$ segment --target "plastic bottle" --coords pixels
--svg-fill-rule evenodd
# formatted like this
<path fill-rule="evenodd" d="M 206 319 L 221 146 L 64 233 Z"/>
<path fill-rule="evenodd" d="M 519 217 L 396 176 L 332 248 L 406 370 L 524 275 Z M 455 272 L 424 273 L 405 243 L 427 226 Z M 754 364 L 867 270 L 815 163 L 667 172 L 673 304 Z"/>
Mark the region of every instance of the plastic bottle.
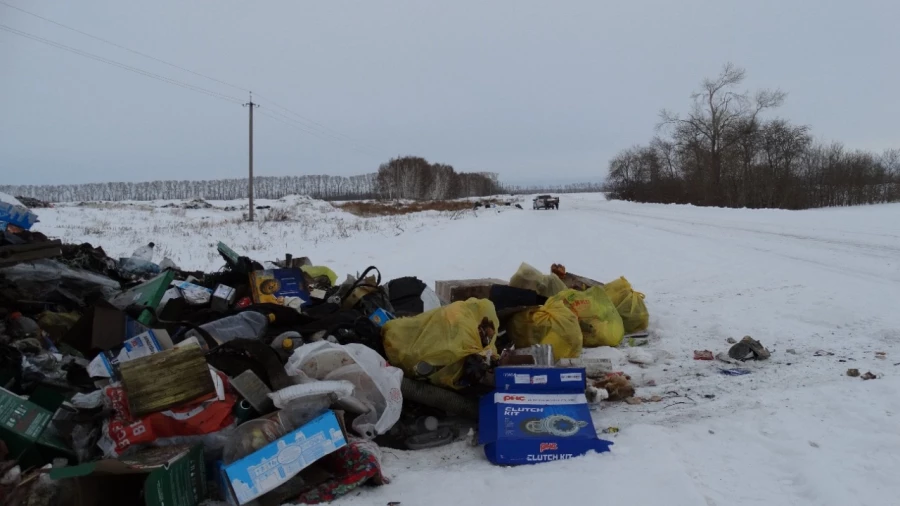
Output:
<path fill-rule="evenodd" d="M 158 275 L 160 271 L 160 266 L 152 262 L 135 257 L 133 257 L 120 259 L 119 269 L 122 274 L 130 275 L 140 277 L 146 277 Z"/>
<path fill-rule="evenodd" d="M 133 252 L 132 257 L 140 260 L 144 260 L 149 262 L 152 261 L 154 250 L 155 243 L 151 242 L 146 245 L 138 248 Z"/>
<path fill-rule="evenodd" d="M 158 264 L 161 270 L 179 270 L 173 260 L 168 257 L 164 257 L 162 261 Z"/>
<path fill-rule="evenodd" d="M 268 327 L 269 322 L 274 320 L 274 315 L 267 316 L 257 312 L 251 311 L 246 311 L 241 313 L 204 324 L 199 327 L 206 331 L 220 344 L 230 341 L 237 338 L 258 339 L 264 335 Z M 186 338 L 197 337 L 202 338 L 196 331 L 192 330 L 186 334 Z"/>
<path fill-rule="evenodd" d="M 19 339 L 28 338 L 38 338 L 41 334 L 41 330 L 38 324 L 33 319 L 22 316 L 22 314 L 18 312 L 14 312 L 9 315 L 9 322 L 7 330 L 13 338 Z"/>

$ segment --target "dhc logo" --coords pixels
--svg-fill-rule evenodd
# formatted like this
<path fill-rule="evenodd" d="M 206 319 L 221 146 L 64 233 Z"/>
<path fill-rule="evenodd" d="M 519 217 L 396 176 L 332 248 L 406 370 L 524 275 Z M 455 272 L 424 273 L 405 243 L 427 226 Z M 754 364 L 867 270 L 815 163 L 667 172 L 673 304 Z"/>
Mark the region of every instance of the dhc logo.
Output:
<path fill-rule="evenodd" d="M 546 451 L 553 451 L 558 450 L 558 447 L 557 443 L 553 442 L 548 442 L 550 443 L 540 443 L 539 449 L 539 453 L 542 453 Z"/>

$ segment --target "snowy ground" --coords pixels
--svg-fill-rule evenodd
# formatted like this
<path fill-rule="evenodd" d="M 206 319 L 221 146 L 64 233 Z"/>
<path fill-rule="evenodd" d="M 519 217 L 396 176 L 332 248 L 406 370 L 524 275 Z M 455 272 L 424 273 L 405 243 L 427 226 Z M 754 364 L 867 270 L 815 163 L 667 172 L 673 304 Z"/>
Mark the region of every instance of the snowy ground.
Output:
<path fill-rule="evenodd" d="M 734 210 L 608 202 L 598 195 L 563 195 L 560 211 L 536 211 L 511 208 L 454 214 L 427 213 L 402 217 L 361 219 L 333 209 L 329 204 L 297 198 L 258 203 L 292 208 L 296 221 L 250 225 L 238 221 L 241 211 L 160 209 L 158 203 L 98 208 L 68 206 L 39 210 L 38 230 L 69 241 L 101 244 L 111 256 L 122 256 L 151 239 L 183 268 L 214 270 L 222 264 L 213 247 L 218 239 L 259 260 L 302 254 L 343 274 L 378 266 L 386 279 L 415 274 L 431 285 L 437 279 L 511 276 L 523 260 L 548 271 L 551 263 L 563 263 L 570 271 L 604 281 L 624 274 L 645 296 L 651 315 L 651 351 L 657 363 L 644 367 L 626 362 L 627 348 L 587 350 L 587 356 L 612 356 L 632 376 L 641 396 L 662 395 L 665 401 L 640 405 L 606 404 L 594 414 L 595 428 L 620 427 L 611 453 L 518 468 L 498 468 L 487 463 L 481 450 L 461 443 L 431 451 L 410 452 L 386 451 L 385 466 L 394 483 L 377 489 L 366 489 L 338 502 L 343 505 L 382 505 L 395 500 L 405 505 L 515 504 L 708 505 L 900 505 L 900 256 L 900 205 L 806 211 Z M 754 373 L 736 378 L 718 374 L 719 363 L 692 360 L 693 349 L 728 350 L 727 337 L 739 338 L 751 334 L 773 352 L 770 361 L 747 365 Z M 849 367 L 878 374 L 878 380 L 866 381 L 844 375 Z M 875 351 L 886 352 L 887 359 L 876 359 Z M 819 349 L 835 355 L 815 356 Z"/>

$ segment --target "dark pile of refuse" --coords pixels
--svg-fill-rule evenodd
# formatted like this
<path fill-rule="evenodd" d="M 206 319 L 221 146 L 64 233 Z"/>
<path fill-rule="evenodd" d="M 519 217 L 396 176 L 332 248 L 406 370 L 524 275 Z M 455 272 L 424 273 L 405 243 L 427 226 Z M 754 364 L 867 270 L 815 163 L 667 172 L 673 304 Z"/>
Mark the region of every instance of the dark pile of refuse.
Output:
<path fill-rule="evenodd" d="M 648 315 L 642 296 L 624 278 L 605 284 L 567 272 L 558 264 L 547 275 L 525 264 L 509 279 L 439 281 L 433 290 L 414 276 L 385 281 L 375 266 L 341 280 L 332 270 L 301 256 L 261 263 L 218 243 L 225 267 L 214 273 L 180 271 L 168 258 L 156 265 L 153 242 L 126 258 L 112 259 L 90 244 L 66 245 L 16 225 L 5 225 L 0 248 L 0 504 L 100 504 L 195 505 L 208 498 L 239 504 L 324 503 L 364 485 L 385 485 L 380 448 L 425 449 L 464 440 L 485 444 L 486 457 L 496 464 L 542 462 L 609 448 L 597 438 L 587 410 L 588 399 L 606 399 L 587 378 L 607 379 L 612 370 L 580 358 L 583 346 L 617 346 L 625 334 L 647 329 Z M 541 418 L 544 404 L 554 408 Z"/>

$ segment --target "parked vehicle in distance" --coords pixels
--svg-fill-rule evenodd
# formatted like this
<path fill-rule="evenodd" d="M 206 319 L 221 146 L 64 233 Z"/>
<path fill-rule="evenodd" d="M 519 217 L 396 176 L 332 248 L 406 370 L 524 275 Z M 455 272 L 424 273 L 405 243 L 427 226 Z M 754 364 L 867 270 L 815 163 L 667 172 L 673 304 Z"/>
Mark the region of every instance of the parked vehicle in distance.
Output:
<path fill-rule="evenodd" d="M 553 197 L 549 195 L 540 195 L 535 197 L 533 201 L 533 209 L 554 209 L 559 210 L 559 197 Z"/>

